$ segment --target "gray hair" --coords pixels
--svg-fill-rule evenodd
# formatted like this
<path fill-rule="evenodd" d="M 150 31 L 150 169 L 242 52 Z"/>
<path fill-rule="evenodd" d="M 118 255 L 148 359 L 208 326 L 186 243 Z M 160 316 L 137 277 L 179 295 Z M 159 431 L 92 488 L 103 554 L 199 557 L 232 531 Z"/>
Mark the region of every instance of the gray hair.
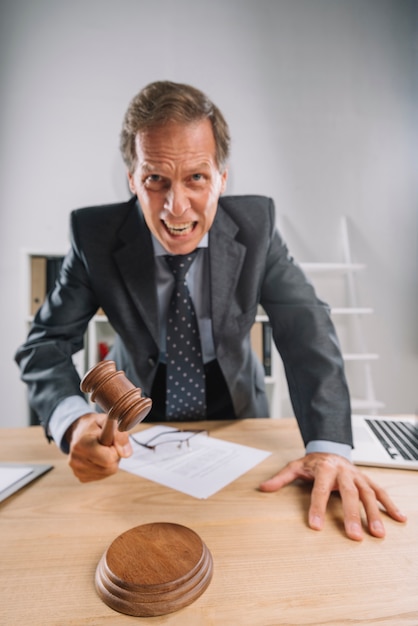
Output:
<path fill-rule="evenodd" d="M 132 99 L 125 114 L 120 137 L 120 148 L 125 163 L 130 173 L 134 172 L 137 160 L 135 141 L 137 134 L 146 130 L 162 126 L 172 121 L 185 124 L 207 119 L 211 122 L 216 148 L 215 154 L 217 165 L 221 172 L 225 167 L 229 156 L 230 144 L 229 128 L 221 112 L 211 100 L 201 91 L 189 85 L 167 81 L 157 81 L 146 86 Z"/>

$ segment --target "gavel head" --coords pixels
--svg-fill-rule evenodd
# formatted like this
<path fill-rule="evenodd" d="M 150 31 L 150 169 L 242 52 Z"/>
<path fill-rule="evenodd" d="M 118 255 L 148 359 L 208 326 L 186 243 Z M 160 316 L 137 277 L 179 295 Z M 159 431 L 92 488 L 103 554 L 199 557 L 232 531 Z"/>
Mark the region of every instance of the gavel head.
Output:
<path fill-rule="evenodd" d="M 152 399 L 142 397 L 141 389 L 134 386 L 128 379 L 123 371 L 117 371 L 115 361 L 102 361 L 87 372 L 80 384 L 80 389 L 86 393 L 91 393 L 91 400 L 96 403 L 107 413 L 109 418 L 115 420 L 120 431 L 128 431 L 145 418 L 151 409 L 152 405 Z"/>

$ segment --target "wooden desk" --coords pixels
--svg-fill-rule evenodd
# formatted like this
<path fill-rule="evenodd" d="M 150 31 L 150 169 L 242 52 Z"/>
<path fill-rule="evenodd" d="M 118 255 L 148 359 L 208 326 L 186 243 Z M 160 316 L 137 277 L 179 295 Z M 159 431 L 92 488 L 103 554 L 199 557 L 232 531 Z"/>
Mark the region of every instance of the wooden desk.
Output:
<path fill-rule="evenodd" d="M 274 451 L 268 459 L 208 500 L 197 500 L 122 471 L 103 481 L 82 485 L 73 476 L 66 459 L 54 446 L 46 443 L 40 427 L 0 430 L 0 461 L 52 462 L 56 468 L 0 504 L 0 622 L 8 626 L 36 626 L 154 624 L 193 626 L 236 626 L 322 625 L 335 626 L 359 624 L 410 626 L 418 624 L 418 472 L 370 469 L 365 470 L 383 485 L 410 519 L 405 526 L 386 519 L 387 537 L 381 541 L 367 535 L 361 544 L 345 539 L 338 496 L 333 499 L 325 528 L 321 533 L 309 530 L 306 520 L 310 496 L 308 487 L 294 484 L 272 495 L 257 491 L 257 485 L 285 463 L 304 452 L 294 420 L 256 420 L 209 424 L 213 436 Z M 197 532 L 211 551 L 214 561 L 214 577 L 207 591 L 191 605 L 175 613 L 155 618 L 136 618 L 116 613 L 101 601 L 94 588 L 94 576 L 97 563 L 108 545 L 121 533 L 137 525 L 163 520 L 183 524 Z"/>

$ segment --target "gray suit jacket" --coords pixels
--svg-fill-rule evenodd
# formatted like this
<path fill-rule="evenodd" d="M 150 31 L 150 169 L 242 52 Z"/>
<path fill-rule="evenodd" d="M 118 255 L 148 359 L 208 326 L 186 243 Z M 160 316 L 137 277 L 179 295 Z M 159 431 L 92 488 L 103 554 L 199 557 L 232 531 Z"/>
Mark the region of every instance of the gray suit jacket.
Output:
<path fill-rule="evenodd" d="M 240 418 L 268 416 L 268 408 L 264 386 L 263 368 L 251 350 L 250 332 L 259 304 L 263 306 L 271 322 L 274 340 L 283 360 L 292 402 L 304 442 L 321 439 L 351 444 L 350 405 L 342 358 L 327 306 L 316 297 L 312 286 L 292 259 L 276 228 L 273 201 L 262 196 L 220 197 L 217 213 L 209 235 L 210 282 L 213 334 L 217 358 L 230 392 L 236 416 Z M 64 262 L 59 282 L 37 314 L 26 343 L 17 351 L 16 359 L 20 366 L 23 380 L 28 384 L 31 403 L 45 426 L 57 404 L 67 396 L 79 394 L 79 378 L 72 364 L 71 355 L 82 347 L 83 337 L 89 321 L 99 307 L 103 308 L 117 335 L 112 357 L 131 380 L 149 395 L 158 364 L 159 352 L 158 308 L 152 240 L 137 202 L 134 198 L 125 203 L 78 209 L 71 214 L 72 246 Z"/>

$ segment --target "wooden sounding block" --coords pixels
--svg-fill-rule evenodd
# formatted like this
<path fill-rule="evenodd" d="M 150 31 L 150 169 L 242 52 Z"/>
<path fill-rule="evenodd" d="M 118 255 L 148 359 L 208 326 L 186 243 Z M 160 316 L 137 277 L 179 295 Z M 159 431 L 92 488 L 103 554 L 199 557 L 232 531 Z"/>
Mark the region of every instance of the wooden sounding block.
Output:
<path fill-rule="evenodd" d="M 205 591 L 212 579 L 213 565 L 211 553 L 198 535 L 187 527 L 170 523 L 152 523 L 136 527 L 122 534 L 114 540 L 102 557 L 97 567 L 95 580 L 97 593 L 107 605 L 118 612 L 139 617 L 154 616 L 170 613 L 189 605 Z"/>
<path fill-rule="evenodd" d="M 141 389 L 137 388 L 128 379 L 123 371 L 117 371 L 115 362 L 106 360 L 99 363 L 88 371 L 80 383 L 81 390 L 86 393 L 91 393 L 91 399 L 98 404 L 108 414 L 108 418 L 99 441 L 104 445 L 110 446 L 113 441 L 114 431 L 116 423 L 119 431 L 127 431 L 143 420 L 148 414 L 152 406 L 152 399 L 142 397 Z"/>

